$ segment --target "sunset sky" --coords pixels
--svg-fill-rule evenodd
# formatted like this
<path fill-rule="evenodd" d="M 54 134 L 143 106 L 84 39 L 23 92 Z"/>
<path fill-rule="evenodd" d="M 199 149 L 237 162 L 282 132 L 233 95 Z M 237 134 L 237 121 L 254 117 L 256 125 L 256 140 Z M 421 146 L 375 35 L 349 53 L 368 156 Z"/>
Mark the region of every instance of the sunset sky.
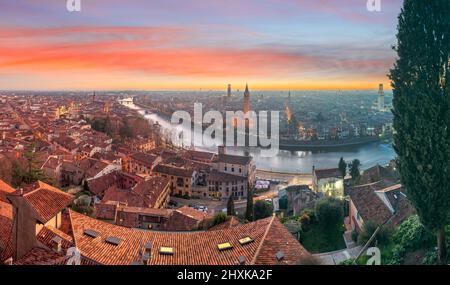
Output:
<path fill-rule="evenodd" d="M 207 89 L 224 90 L 229 82 L 235 89 L 242 88 L 248 82 L 252 89 L 266 90 L 329 89 L 376 89 L 379 83 L 390 84 L 386 76 L 396 57 L 391 47 L 395 42 L 397 20 L 402 0 L 382 0 L 382 12 L 367 12 L 365 0 L 125 0 L 82 0 L 82 11 L 70 13 L 66 9 L 66 0 L 0 0 L 0 90 L 103 90 L 137 89 L 160 90 L 190 90 Z"/>

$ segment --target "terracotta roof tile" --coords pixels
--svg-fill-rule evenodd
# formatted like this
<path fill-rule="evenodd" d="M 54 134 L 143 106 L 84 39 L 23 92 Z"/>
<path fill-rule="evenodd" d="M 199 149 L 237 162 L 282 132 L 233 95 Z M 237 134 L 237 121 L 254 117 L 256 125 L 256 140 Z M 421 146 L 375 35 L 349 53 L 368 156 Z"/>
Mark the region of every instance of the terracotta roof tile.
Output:
<path fill-rule="evenodd" d="M 23 198 L 29 205 L 32 208 L 36 211 L 37 217 L 36 217 L 40 222 L 45 223 L 52 218 L 64 208 L 70 204 L 74 198 L 74 196 L 70 194 L 64 192 L 58 189 L 43 182 L 39 181 L 38 182 L 25 186 L 23 190 Z M 16 196 L 21 196 L 21 189 L 11 194 L 11 197 Z"/>
<path fill-rule="evenodd" d="M 277 218 L 273 217 L 219 231 L 180 233 L 145 231 L 126 228 L 105 223 L 74 212 L 70 211 L 73 231 L 76 245 L 84 257 L 102 264 L 120 264 L 127 265 L 139 260 L 141 251 L 145 243 L 152 242 L 152 247 L 150 264 L 157 265 L 238 265 L 239 257 L 243 256 L 249 261 L 255 259 L 255 263 L 270 264 L 279 264 L 272 252 L 279 250 L 285 250 L 287 255 L 286 263 L 292 264 L 295 258 L 308 253 L 289 233 L 278 221 L 272 222 Z M 117 246 L 106 243 L 105 239 L 109 236 L 114 236 L 122 240 Z M 88 237 L 83 233 L 88 228 L 99 232 L 101 236 L 94 238 Z M 164 255 L 159 253 L 160 247 L 172 247 L 174 255 Z M 219 251 L 218 245 L 225 242 L 230 242 L 233 246 L 231 250 Z M 253 242 L 243 245 L 239 244 L 239 240 L 248 236 L 252 238 Z M 276 228 L 271 229 L 272 225 Z"/>

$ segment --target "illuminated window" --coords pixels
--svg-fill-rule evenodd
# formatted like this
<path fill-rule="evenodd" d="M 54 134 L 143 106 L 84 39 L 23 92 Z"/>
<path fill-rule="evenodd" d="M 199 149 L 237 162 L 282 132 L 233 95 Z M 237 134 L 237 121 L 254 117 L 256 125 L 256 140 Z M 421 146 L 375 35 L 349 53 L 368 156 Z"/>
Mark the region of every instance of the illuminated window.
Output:
<path fill-rule="evenodd" d="M 219 243 L 218 248 L 221 252 L 222 251 L 226 250 L 231 249 L 233 248 L 232 244 L 228 242 L 220 244 Z"/>
<path fill-rule="evenodd" d="M 159 253 L 161 254 L 168 255 L 173 255 L 174 251 L 172 247 L 166 247 L 162 246 L 164 247 L 160 247 Z"/>
<path fill-rule="evenodd" d="M 240 239 L 239 242 L 242 246 L 243 245 L 250 243 L 254 241 L 252 238 L 247 236 L 247 237 Z"/>

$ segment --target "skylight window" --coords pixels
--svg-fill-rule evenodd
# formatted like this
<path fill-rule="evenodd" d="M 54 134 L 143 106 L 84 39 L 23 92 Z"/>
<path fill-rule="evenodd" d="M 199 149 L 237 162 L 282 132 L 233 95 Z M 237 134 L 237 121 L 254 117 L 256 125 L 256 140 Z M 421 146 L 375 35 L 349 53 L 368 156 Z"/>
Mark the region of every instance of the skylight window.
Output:
<path fill-rule="evenodd" d="M 254 241 L 252 238 L 247 236 L 247 237 L 240 239 L 239 242 L 241 245 L 245 245 L 250 243 Z"/>
<path fill-rule="evenodd" d="M 113 236 L 110 236 L 104 241 L 108 243 L 116 246 L 120 244 L 121 240 L 121 239 L 118 238 Z"/>
<path fill-rule="evenodd" d="M 99 236 L 101 234 L 98 232 L 90 229 L 86 229 L 84 232 L 84 234 L 92 238 L 95 238 Z"/>
<path fill-rule="evenodd" d="M 228 242 L 224 243 L 222 243 L 218 245 L 218 249 L 221 251 L 228 250 L 233 248 L 232 244 Z"/>
<path fill-rule="evenodd" d="M 171 247 L 167 247 L 161 246 L 163 247 L 160 247 L 159 253 L 165 255 L 173 255 L 174 253 L 174 249 Z"/>

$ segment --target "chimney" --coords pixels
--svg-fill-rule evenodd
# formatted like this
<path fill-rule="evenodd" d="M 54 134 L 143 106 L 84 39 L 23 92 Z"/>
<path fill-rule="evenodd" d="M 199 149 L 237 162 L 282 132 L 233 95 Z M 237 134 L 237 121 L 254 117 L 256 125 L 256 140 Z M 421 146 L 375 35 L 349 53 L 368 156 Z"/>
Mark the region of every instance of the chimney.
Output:
<path fill-rule="evenodd" d="M 151 242 L 147 242 L 144 246 L 144 251 L 142 257 L 142 258 L 144 265 L 148 265 L 150 264 L 151 256 L 152 244 Z"/>
<path fill-rule="evenodd" d="M 244 256 L 240 256 L 239 259 L 239 265 L 245 265 L 246 261 L 246 257 Z"/>
<path fill-rule="evenodd" d="M 13 225 L 12 234 L 13 256 L 13 260 L 17 260 L 24 256 L 28 252 L 34 247 L 38 246 L 36 235 L 36 227 L 39 222 L 38 222 L 33 209 L 29 207 L 23 196 L 23 189 L 20 189 L 18 194 L 14 193 L 7 196 L 7 197 L 11 202 L 13 206 Z"/>
<path fill-rule="evenodd" d="M 142 257 L 143 264 L 146 265 L 150 265 L 150 259 L 151 261 L 150 254 L 148 253 L 144 253 Z"/>
<path fill-rule="evenodd" d="M 58 236 L 55 236 L 52 240 L 52 242 L 53 250 L 59 253 L 60 252 L 62 251 L 62 238 Z"/>

